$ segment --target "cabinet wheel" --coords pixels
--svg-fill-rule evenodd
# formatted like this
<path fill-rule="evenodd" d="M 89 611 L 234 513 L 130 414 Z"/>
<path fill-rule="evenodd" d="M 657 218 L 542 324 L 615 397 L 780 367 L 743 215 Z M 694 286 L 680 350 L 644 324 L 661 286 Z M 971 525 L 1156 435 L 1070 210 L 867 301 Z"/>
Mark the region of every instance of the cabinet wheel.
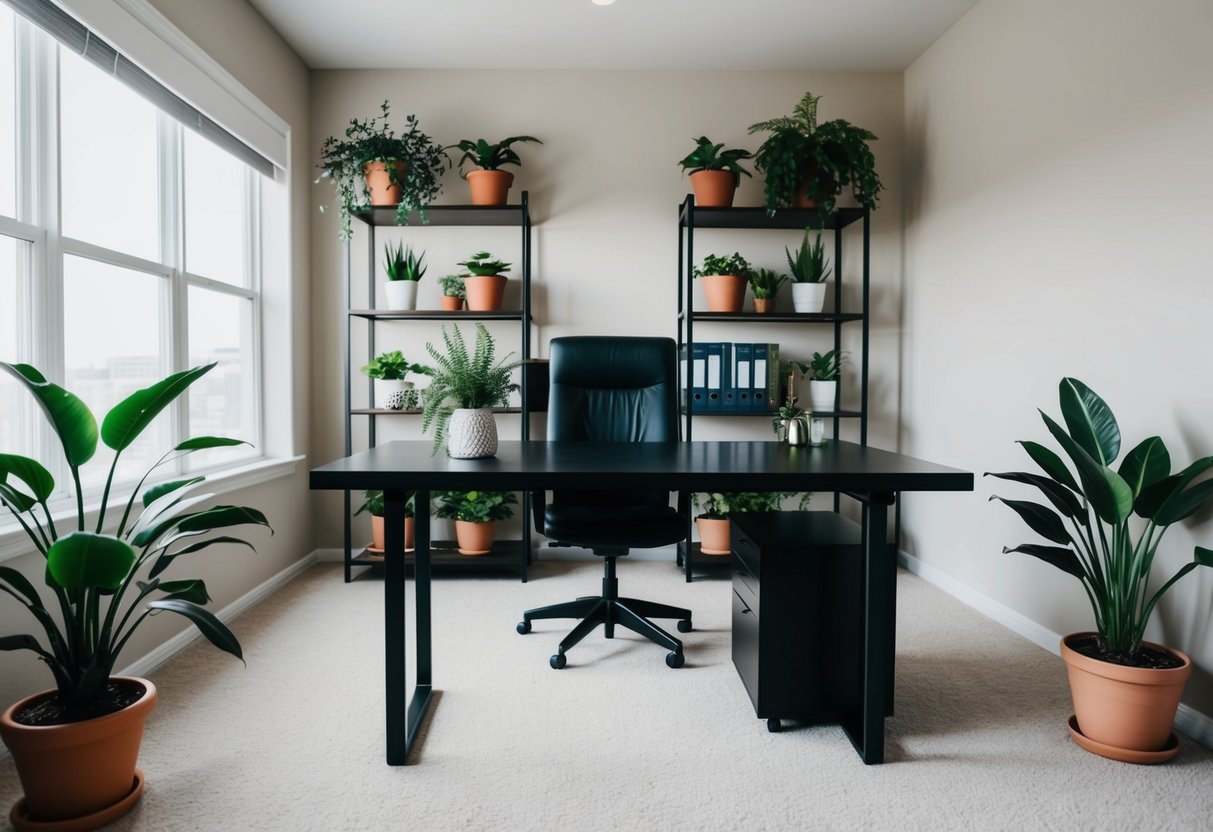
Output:
<path fill-rule="evenodd" d="M 682 633 L 692 632 L 692 623 L 691 619 L 685 619 L 679 621 L 677 624 L 677 630 Z"/>
<path fill-rule="evenodd" d="M 550 657 L 550 666 L 554 669 L 563 669 L 567 663 L 567 659 L 564 653 L 558 653 Z"/>
<path fill-rule="evenodd" d="M 679 668 L 683 666 L 685 662 L 684 654 L 681 652 L 670 651 L 667 655 L 665 660 L 668 667 L 673 668 Z"/>
<path fill-rule="evenodd" d="M 767 720 L 767 728 L 770 733 L 777 733 L 781 732 L 783 727 L 780 718 L 771 718 Z"/>
<path fill-rule="evenodd" d="M 516 631 L 520 634 L 524 635 L 530 633 L 532 628 L 530 621 L 521 621 L 516 626 Z"/>

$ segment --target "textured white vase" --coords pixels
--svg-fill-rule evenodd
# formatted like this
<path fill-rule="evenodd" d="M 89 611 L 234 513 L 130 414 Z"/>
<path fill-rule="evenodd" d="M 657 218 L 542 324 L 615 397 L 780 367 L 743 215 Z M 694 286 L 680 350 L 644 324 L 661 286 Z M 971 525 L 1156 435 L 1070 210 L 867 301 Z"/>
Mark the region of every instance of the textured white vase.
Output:
<path fill-rule="evenodd" d="M 412 382 L 396 379 L 373 379 L 373 407 L 380 409 L 399 409 L 403 406 L 402 402 L 404 391 L 412 387 Z"/>
<path fill-rule="evenodd" d="M 498 438 L 495 419 L 492 410 L 488 408 L 479 409 L 456 409 L 451 415 L 447 428 L 447 444 L 449 456 L 458 459 L 475 459 L 495 456 L 498 448 Z"/>
<path fill-rule="evenodd" d="M 825 281 L 817 283 L 795 283 L 791 285 L 794 309 L 795 313 L 820 313 L 823 309 L 826 287 Z"/>
<path fill-rule="evenodd" d="M 416 305 L 418 282 L 410 280 L 390 280 L 385 283 L 385 291 L 388 311 L 410 311 L 415 309 Z"/>
<path fill-rule="evenodd" d="M 811 413 L 833 412 L 835 408 L 837 381 L 826 381 L 810 380 L 810 393 Z"/>

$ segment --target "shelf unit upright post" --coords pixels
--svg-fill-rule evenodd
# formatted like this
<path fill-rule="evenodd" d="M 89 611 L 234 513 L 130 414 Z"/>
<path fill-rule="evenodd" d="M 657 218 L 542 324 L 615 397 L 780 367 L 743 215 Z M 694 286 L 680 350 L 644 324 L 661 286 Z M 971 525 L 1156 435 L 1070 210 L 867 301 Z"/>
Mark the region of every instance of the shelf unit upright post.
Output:
<path fill-rule="evenodd" d="M 837 386 L 834 410 L 826 416 L 832 420 L 834 437 L 838 437 L 842 418 L 854 418 L 859 420 L 859 443 L 866 446 L 868 431 L 869 333 L 870 327 L 870 211 L 866 208 L 839 208 L 823 222 L 816 209 L 780 209 L 772 217 L 761 207 L 713 208 L 695 207 L 694 195 L 688 194 L 678 210 L 679 237 L 678 324 L 677 344 L 680 356 L 685 355 L 685 374 L 681 381 L 683 392 L 683 436 L 686 441 L 693 439 L 693 416 L 757 416 L 770 419 L 779 402 L 770 402 L 766 411 L 707 413 L 692 409 L 689 388 L 693 367 L 691 356 L 696 322 L 832 324 L 834 349 L 841 350 L 843 323 L 859 322 L 862 328 L 860 366 L 860 406 L 858 410 L 841 409 L 842 384 Z M 748 312 L 697 312 L 694 308 L 694 233 L 697 228 L 748 230 L 803 230 L 807 228 L 834 232 L 834 306 L 832 312 L 812 313 L 779 312 L 763 314 Z M 843 229 L 862 221 L 861 312 L 844 312 L 842 306 Z M 678 544 L 677 563 L 684 568 L 686 581 L 692 581 L 692 566 L 729 566 L 728 557 L 702 555 L 697 544 L 691 544 L 692 515 L 688 514 L 688 534 L 685 542 Z M 834 512 L 840 511 L 840 493 L 834 492 Z"/>
<path fill-rule="evenodd" d="M 427 205 L 424 223 L 415 211 L 409 216 L 409 225 L 503 227 L 519 226 L 521 233 L 521 309 L 513 311 L 474 312 L 470 311 L 353 309 L 352 304 L 352 240 L 345 241 L 342 273 L 343 291 L 346 306 L 344 320 L 344 455 L 353 454 L 353 417 L 366 416 L 369 420 L 367 435 L 369 448 L 376 445 L 376 418 L 392 416 L 419 416 L 420 410 L 396 411 L 352 407 L 352 320 L 357 317 L 368 321 L 367 358 L 376 355 L 376 323 L 380 321 L 459 322 L 518 320 L 520 325 L 520 357 L 525 362 L 531 355 L 531 223 L 528 192 L 522 191 L 520 203 L 501 206 Z M 523 518 L 521 540 L 495 540 L 493 554 L 475 557 L 459 555 L 450 541 L 433 541 L 431 558 L 434 568 L 498 568 L 515 561 L 521 582 L 526 582 L 531 548 L 530 494 L 523 492 L 521 510 Z M 376 227 L 397 226 L 395 206 L 377 206 L 350 214 L 367 226 L 367 288 L 369 303 L 374 304 L 376 275 Z M 352 538 L 352 494 L 348 489 L 343 492 L 344 540 L 344 581 L 350 583 L 354 566 L 382 567 L 382 559 L 368 559 L 365 550 L 356 553 Z M 521 373 L 521 408 L 496 408 L 495 413 L 519 413 L 521 440 L 529 439 L 529 402 L 526 371 Z M 373 406 L 372 381 L 367 379 L 368 400 Z"/>

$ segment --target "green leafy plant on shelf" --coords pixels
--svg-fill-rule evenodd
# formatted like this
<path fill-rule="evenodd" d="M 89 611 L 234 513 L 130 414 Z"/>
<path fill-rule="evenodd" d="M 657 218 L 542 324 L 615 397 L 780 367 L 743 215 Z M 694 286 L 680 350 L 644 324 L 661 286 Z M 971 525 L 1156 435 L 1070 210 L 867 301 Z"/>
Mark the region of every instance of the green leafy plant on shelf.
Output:
<path fill-rule="evenodd" d="M 467 260 L 457 263 L 466 268 L 471 275 L 480 276 L 490 276 L 497 275 L 509 270 L 510 266 L 508 262 L 492 259 L 490 252 L 482 251 L 474 254 Z"/>
<path fill-rule="evenodd" d="M 786 430 L 786 424 L 793 419 L 806 419 L 806 413 L 803 408 L 798 405 L 799 398 L 795 391 L 795 377 L 798 372 L 803 377 L 810 373 L 811 367 L 809 363 L 788 359 L 781 362 L 781 378 L 787 379 L 784 402 L 776 411 L 772 421 L 772 430 L 778 437 L 782 429 Z"/>
<path fill-rule="evenodd" d="M 447 274 L 438 279 L 443 295 L 447 297 L 466 298 L 466 285 L 464 281 L 464 275 L 460 274 Z"/>
<path fill-rule="evenodd" d="M 705 256 L 700 266 L 693 268 L 693 276 L 697 278 L 707 275 L 733 275 L 749 279 L 754 271 L 748 261 L 736 252 L 724 257 L 713 254 Z"/>
<path fill-rule="evenodd" d="M 759 300 L 776 299 L 779 290 L 788 280 L 787 275 L 780 274 L 773 270 L 765 268 L 759 268 L 751 273 L 749 280 L 749 285 L 755 299 Z"/>
<path fill-rule="evenodd" d="M 397 224 L 407 224 L 409 213 L 416 210 L 424 223 L 427 219 L 424 206 L 434 201 L 441 192 L 441 177 L 452 164 L 444 149 L 419 129 L 417 115 L 406 115 L 403 131 L 398 133 L 390 125 L 390 104 L 385 100 L 381 106 L 381 115 L 365 119 L 352 118 L 342 138 L 329 136 L 322 144 L 317 183 L 324 179 L 331 179 L 336 189 L 341 222 L 341 238 L 348 239 L 351 233 L 350 215 L 367 205 L 364 170 L 368 163 L 383 162 L 393 185 L 399 188 L 401 197 L 396 214 Z"/>
<path fill-rule="evenodd" d="M 821 239 L 821 234 L 817 232 L 814 242 L 810 244 L 809 229 L 805 229 L 803 242 L 794 253 L 785 248 L 785 255 L 788 263 L 792 281 L 796 283 L 817 283 L 824 282 L 831 272 Z"/>
<path fill-rule="evenodd" d="M 1200 458 L 1173 474 L 1171 457 L 1160 436 L 1148 437 L 1129 451 L 1114 470 L 1122 439 L 1117 420 L 1105 401 L 1078 379 L 1064 377 L 1058 386 L 1063 426 L 1041 410 L 1045 425 L 1070 461 L 1073 471 L 1053 450 L 1027 439 L 1019 442 L 1045 475 L 1026 472 L 987 473 L 994 477 L 1035 487 L 1049 504 L 992 497 L 1015 511 L 1030 529 L 1056 545 L 1024 544 L 1003 550 L 1031 555 L 1078 579 L 1088 596 L 1102 648 L 1128 665 L 1140 647 L 1147 624 L 1160 599 L 1180 579 L 1199 566 L 1213 566 L 1213 550 L 1196 545 L 1193 558 L 1152 594 L 1148 587 L 1153 562 L 1167 528 L 1193 515 L 1213 493 L 1213 479 L 1196 480 L 1213 466 L 1213 455 Z"/>
<path fill-rule="evenodd" d="M 844 352 L 837 350 L 831 350 L 825 353 L 814 352 L 809 363 L 812 380 L 819 381 L 837 381 L 844 358 Z"/>
<path fill-rule="evenodd" d="M 432 369 L 424 365 L 408 362 L 401 351 L 396 350 L 382 353 L 360 368 L 361 372 L 373 379 L 392 380 L 405 380 L 409 373 L 415 373 L 429 375 Z"/>
<path fill-rule="evenodd" d="M 483 522 L 508 519 L 514 515 L 511 506 L 517 504 L 517 496 L 512 492 L 484 491 L 438 491 L 434 493 L 435 507 L 435 515 L 440 518 L 459 520 L 467 522 Z"/>
<path fill-rule="evenodd" d="M 817 123 L 817 107 L 820 97 L 807 92 L 790 115 L 750 125 L 749 133 L 770 132 L 755 156 L 755 166 L 765 174 L 765 204 L 768 214 L 773 215 L 778 208 L 791 205 L 803 188 L 806 197 L 818 200 L 818 213 L 824 219 L 834 212 L 837 198 L 847 186 L 860 206 L 874 209 L 883 186 L 876 170 L 874 156 L 867 143 L 877 138 L 873 133 L 841 119 Z"/>
<path fill-rule="evenodd" d="M 724 150 L 724 145 L 711 142 L 707 137 L 702 136 L 696 139 L 696 148 L 678 163 L 687 172 L 692 173 L 703 170 L 726 170 L 732 172 L 736 178 L 740 175 L 751 176 L 750 172 L 740 165 L 740 160 L 753 158 L 753 154 L 749 150 L 739 149 Z"/>
<path fill-rule="evenodd" d="M 29 650 L 48 666 L 54 678 L 63 722 L 74 722 L 102 715 L 107 685 L 118 658 L 139 626 L 149 617 L 166 611 L 186 618 L 216 647 L 242 660 L 241 646 L 233 633 L 204 606 L 211 600 L 203 579 L 165 579 L 164 574 L 177 560 L 220 544 L 254 548 L 247 540 L 214 532 L 240 526 L 270 526 L 262 512 L 246 506 L 225 505 L 197 508 L 214 494 L 191 494 L 206 478 L 197 476 L 160 483 L 139 493 L 156 468 L 198 451 L 248 444 L 240 440 L 208 435 L 185 440 L 164 454 L 141 478 L 126 500 L 110 501 L 119 459 L 155 418 L 215 365 L 210 364 L 174 374 L 125 398 L 107 413 L 99 428 L 94 414 L 80 398 L 46 378 L 31 365 L 0 363 L 36 400 L 62 448 L 65 463 L 74 484 L 76 514 L 67 521 L 53 517 L 49 503 L 57 488 L 52 474 L 37 460 L 12 454 L 0 454 L 0 501 L 22 528 L 31 547 L 45 560 L 44 582 L 53 602 L 48 606 L 30 581 L 18 570 L 0 565 L 0 592 L 11 597 L 30 614 L 44 635 L 44 642 L 29 633 L 0 636 L 0 651 Z M 95 523 L 88 520 L 80 469 L 95 457 L 99 438 L 113 453 Z M 121 514 L 113 531 L 106 531 L 119 510 Z"/>
<path fill-rule="evenodd" d="M 544 143 L 535 137 L 522 135 L 509 137 L 495 143 L 490 143 L 483 138 L 475 140 L 464 139 L 444 149 L 457 149 L 463 152 L 458 164 L 460 175 L 465 178 L 464 165 L 470 161 L 474 166 L 484 170 L 497 170 L 507 164 L 521 166 L 522 162 L 516 151 L 511 148 L 513 144 L 523 142 Z"/>
<path fill-rule="evenodd" d="M 424 263 L 424 251 L 419 255 L 415 255 L 411 246 L 406 247 L 398 242 L 394 247 L 389 242 L 385 247 L 385 271 L 389 281 L 419 281 L 424 275 L 427 269 Z"/>
<path fill-rule="evenodd" d="M 471 354 L 457 325 L 451 335 L 444 326 L 442 331 L 445 352 L 441 352 L 431 341 L 425 345 L 436 366 L 430 371 L 431 381 L 424 399 L 422 426 L 423 434 L 433 427 L 435 432 L 434 454 L 444 445 L 449 419 L 456 409 L 475 409 L 505 406 L 511 393 L 518 391 L 521 387 L 511 380 L 513 371 L 521 365 L 521 361 L 510 361 L 511 353 L 495 364 L 495 343 L 484 324 L 477 323 L 474 350 Z"/>
<path fill-rule="evenodd" d="M 364 513 L 376 517 L 384 516 L 385 508 L 383 492 L 379 490 L 365 490 L 363 494 L 363 501 L 359 508 L 354 512 L 354 517 Z M 404 512 L 405 517 L 414 517 L 415 491 L 408 491 Z"/>
<path fill-rule="evenodd" d="M 691 496 L 694 507 L 703 509 L 701 516 L 710 519 L 725 519 L 732 513 L 741 513 L 779 511 L 784 500 L 792 497 L 799 492 L 782 491 L 778 492 L 714 492 L 701 494 L 696 493 Z M 802 511 L 811 503 L 812 492 L 804 492 L 797 507 Z"/>

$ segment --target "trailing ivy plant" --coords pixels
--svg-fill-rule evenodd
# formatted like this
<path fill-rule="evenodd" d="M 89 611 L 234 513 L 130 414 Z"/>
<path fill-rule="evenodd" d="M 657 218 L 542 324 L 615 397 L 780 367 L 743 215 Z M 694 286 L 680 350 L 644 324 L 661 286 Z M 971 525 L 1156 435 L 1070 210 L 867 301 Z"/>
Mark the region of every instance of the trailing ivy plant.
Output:
<path fill-rule="evenodd" d="M 693 276 L 697 278 L 707 275 L 735 275 L 749 280 L 752 273 L 752 267 L 744 257 L 735 252 L 731 255 L 722 257 L 712 254 L 706 255 L 700 266 L 693 269 Z"/>
<path fill-rule="evenodd" d="M 811 246 L 809 239 L 809 229 L 805 228 L 803 242 L 794 253 L 785 248 L 785 253 L 793 282 L 800 283 L 817 283 L 824 282 L 832 271 L 829 267 L 822 242 L 820 232 L 816 233 L 816 237 Z"/>
<path fill-rule="evenodd" d="M 431 383 L 427 389 L 423 408 L 422 431 L 426 432 L 433 426 L 435 431 L 434 454 L 445 444 L 448 421 L 456 409 L 478 409 L 507 405 L 510 394 L 521 388 L 511 380 L 512 373 L 522 362 L 508 360 L 513 352 L 495 364 L 495 342 L 485 326 L 477 322 L 474 350 L 471 354 L 457 325 L 453 327 L 453 336 L 443 327 L 444 354 L 432 342 L 425 345 L 436 365 L 431 371 Z"/>
<path fill-rule="evenodd" d="M 433 494 L 436 503 L 435 515 L 440 518 L 451 519 L 469 522 L 483 522 L 508 519 L 513 516 L 512 505 L 517 504 L 517 496 L 512 492 L 484 491 L 438 491 Z"/>
<path fill-rule="evenodd" d="M 521 142 L 543 143 L 537 138 L 524 135 L 509 137 L 496 143 L 490 143 L 483 138 L 475 140 L 465 139 L 447 147 L 443 150 L 456 149 L 464 152 L 458 163 L 460 177 L 467 178 L 463 168 L 469 160 L 476 167 L 483 170 L 497 170 L 504 164 L 522 165 L 520 158 L 511 145 Z"/>
<path fill-rule="evenodd" d="M 316 182 L 326 178 L 331 179 L 337 191 L 342 239 L 348 239 L 351 233 L 350 214 L 367 206 L 368 200 L 364 174 L 364 166 L 372 162 L 384 162 L 391 182 L 400 189 L 401 200 L 397 207 L 397 224 L 406 225 L 410 211 L 417 210 L 423 222 L 427 221 L 425 206 L 435 200 L 441 192 L 441 177 L 452 163 L 445 150 L 419 129 L 417 115 L 406 115 L 403 131 L 398 134 L 390 125 L 390 105 L 386 99 L 381 106 L 381 115 L 365 119 L 352 118 L 341 139 L 329 136 L 322 144 L 319 166 L 321 173 Z"/>
<path fill-rule="evenodd" d="M 741 175 L 751 176 L 750 172 L 741 166 L 740 160 L 753 158 L 753 154 L 749 150 L 739 149 L 723 150 L 724 145 L 712 143 L 707 137 L 702 136 L 694 140 L 697 144 L 695 149 L 678 163 L 687 172 L 726 170 L 732 172 L 737 179 Z"/>

